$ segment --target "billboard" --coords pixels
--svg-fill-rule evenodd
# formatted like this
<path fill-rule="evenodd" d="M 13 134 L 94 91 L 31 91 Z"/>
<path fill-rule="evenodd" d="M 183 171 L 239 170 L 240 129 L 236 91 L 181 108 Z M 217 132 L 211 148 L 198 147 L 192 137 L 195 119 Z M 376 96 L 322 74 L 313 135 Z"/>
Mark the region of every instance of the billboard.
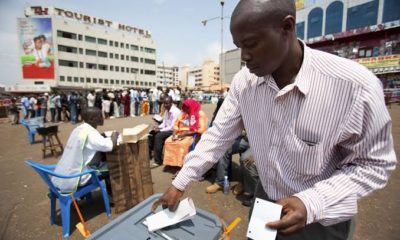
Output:
<path fill-rule="evenodd" d="M 20 58 L 22 70 L 23 79 L 54 79 L 55 72 L 52 30 L 52 23 L 51 18 L 18 18 L 18 25 L 20 42 L 19 45 L 21 49 L 21 54 Z"/>
<path fill-rule="evenodd" d="M 304 8 L 304 0 L 295 0 L 296 10 L 300 10 Z"/>

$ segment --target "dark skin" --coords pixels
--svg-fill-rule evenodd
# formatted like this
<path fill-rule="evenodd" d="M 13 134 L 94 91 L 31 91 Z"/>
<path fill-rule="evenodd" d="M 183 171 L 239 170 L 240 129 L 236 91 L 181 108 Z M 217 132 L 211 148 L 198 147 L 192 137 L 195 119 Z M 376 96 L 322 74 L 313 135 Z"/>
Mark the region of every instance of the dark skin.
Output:
<path fill-rule="evenodd" d="M 244 60 L 250 72 L 260 77 L 264 76 L 271 75 L 280 89 L 294 82 L 295 77 L 301 68 L 303 56 L 303 51 L 301 46 L 296 37 L 295 30 L 295 10 L 292 2 L 288 0 L 247 0 L 239 2 L 232 15 L 230 27 L 234 42 L 237 47 L 241 48 L 242 54 L 242 60 Z M 307 218 L 307 211 L 303 202 L 298 197 L 289 197 L 278 200 L 277 203 L 283 206 L 281 219 L 277 221 L 266 223 L 266 227 L 278 230 L 281 235 L 290 235 L 300 231 L 305 227 Z M 154 203 L 152 208 L 153 212 L 159 204 L 167 205 L 171 211 L 176 210 L 180 199 L 184 192 L 171 185 L 161 198 Z"/>

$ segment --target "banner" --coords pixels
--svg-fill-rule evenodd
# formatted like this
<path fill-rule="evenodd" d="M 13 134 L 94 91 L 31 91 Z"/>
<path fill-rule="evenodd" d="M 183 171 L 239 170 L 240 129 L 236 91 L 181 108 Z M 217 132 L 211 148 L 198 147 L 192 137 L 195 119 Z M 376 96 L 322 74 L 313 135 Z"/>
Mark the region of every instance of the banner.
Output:
<path fill-rule="evenodd" d="M 22 75 L 24 79 L 54 79 L 54 55 L 53 48 L 52 25 L 51 18 L 19 18 L 18 20 L 21 54 Z"/>
<path fill-rule="evenodd" d="M 355 61 L 361 64 L 370 69 L 378 68 L 395 67 L 400 66 L 400 55 L 386 55 L 388 56 L 383 56 L 367 58 L 355 59 Z"/>

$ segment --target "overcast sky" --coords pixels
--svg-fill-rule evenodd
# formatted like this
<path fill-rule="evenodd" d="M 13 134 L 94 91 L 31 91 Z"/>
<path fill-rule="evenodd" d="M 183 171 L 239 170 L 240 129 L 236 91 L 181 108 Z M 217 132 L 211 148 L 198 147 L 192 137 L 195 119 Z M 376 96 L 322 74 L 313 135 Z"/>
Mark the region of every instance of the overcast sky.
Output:
<path fill-rule="evenodd" d="M 0 0 L 0 84 L 10 85 L 21 81 L 21 70 L 19 60 L 20 51 L 18 47 L 17 22 L 17 17 L 24 17 L 24 9 L 29 6 L 53 6 L 79 12 L 138 27 L 151 31 L 153 39 L 157 42 L 157 63 L 161 64 L 164 60 L 165 65 L 180 65 L 189 64 L 193 66 L 200 65 L 205 58 L 209 57 L 218 62 L 218 57 L 220 50 L 220 19 L 209 21 L 205 27 L 201 22 L 202 20 L 219 17 L 221 9 L 219 0 L 111 0 L 24 0 Z M 229 19 L 224 20 L 224 50 L 235 48 L 229 31 Z M 235 6 L 239 0 L 225 0 L 224 15 L 230 16 Z"/>

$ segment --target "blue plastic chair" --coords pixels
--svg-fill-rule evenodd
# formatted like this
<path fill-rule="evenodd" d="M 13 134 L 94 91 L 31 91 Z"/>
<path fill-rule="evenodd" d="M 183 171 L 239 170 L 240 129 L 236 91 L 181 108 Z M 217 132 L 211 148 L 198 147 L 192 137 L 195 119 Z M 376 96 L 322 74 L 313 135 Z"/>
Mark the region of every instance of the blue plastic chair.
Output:
<path fill-rule="evenodd" d="M 23 119 L 19 122 L 24 126 L 25 126 L 28 132 L 28 140 L 30 144 L 33 144 L 35 141 L 35 135 L 37 134 L 37 130 L 36 129 L 44 126 L 43 119 L 43 117 L 38 117 L 34 118 L 28 119 Z"/>
<path fill-rule="evenodd" d="M 91 192 L 99 187 L 102 193 L 102 194 L 107 215 L 110 219 L 111 215 L 110 205 L 104 181 L 100 181 L 97 175 L 97 170 L 89 170 L 78 174 L 67 176 L 58 174 L 54 172 L 56 165 L 47 165 L 35 162 L 31 160 L 26 160 L 26 164 L 30 165 L 42 178 L 49 187 L 51 205 L 50 212 L 51 212 L 50 219 L 50 223 L 52 226 L 55 222 L 56 212 L 56 199 L 58 198 L 60 204 L 62 225 L 63 235 L 64 238 L 68 238 L 70 231 L 70 208 L 72 201 L 72 197 L 68 194 L 61 194 L 58 190 L 54 185 L 51 180 L 51 176 L 53 176 L 66 179 L 80 177 L 87 174 L 92 174 L 91 179 L 86 185 L 78 187 L 78 189 L 73 194 L 74 198 L 81 198 L 87 196 L 90 201 L 91 197 Z"/>

